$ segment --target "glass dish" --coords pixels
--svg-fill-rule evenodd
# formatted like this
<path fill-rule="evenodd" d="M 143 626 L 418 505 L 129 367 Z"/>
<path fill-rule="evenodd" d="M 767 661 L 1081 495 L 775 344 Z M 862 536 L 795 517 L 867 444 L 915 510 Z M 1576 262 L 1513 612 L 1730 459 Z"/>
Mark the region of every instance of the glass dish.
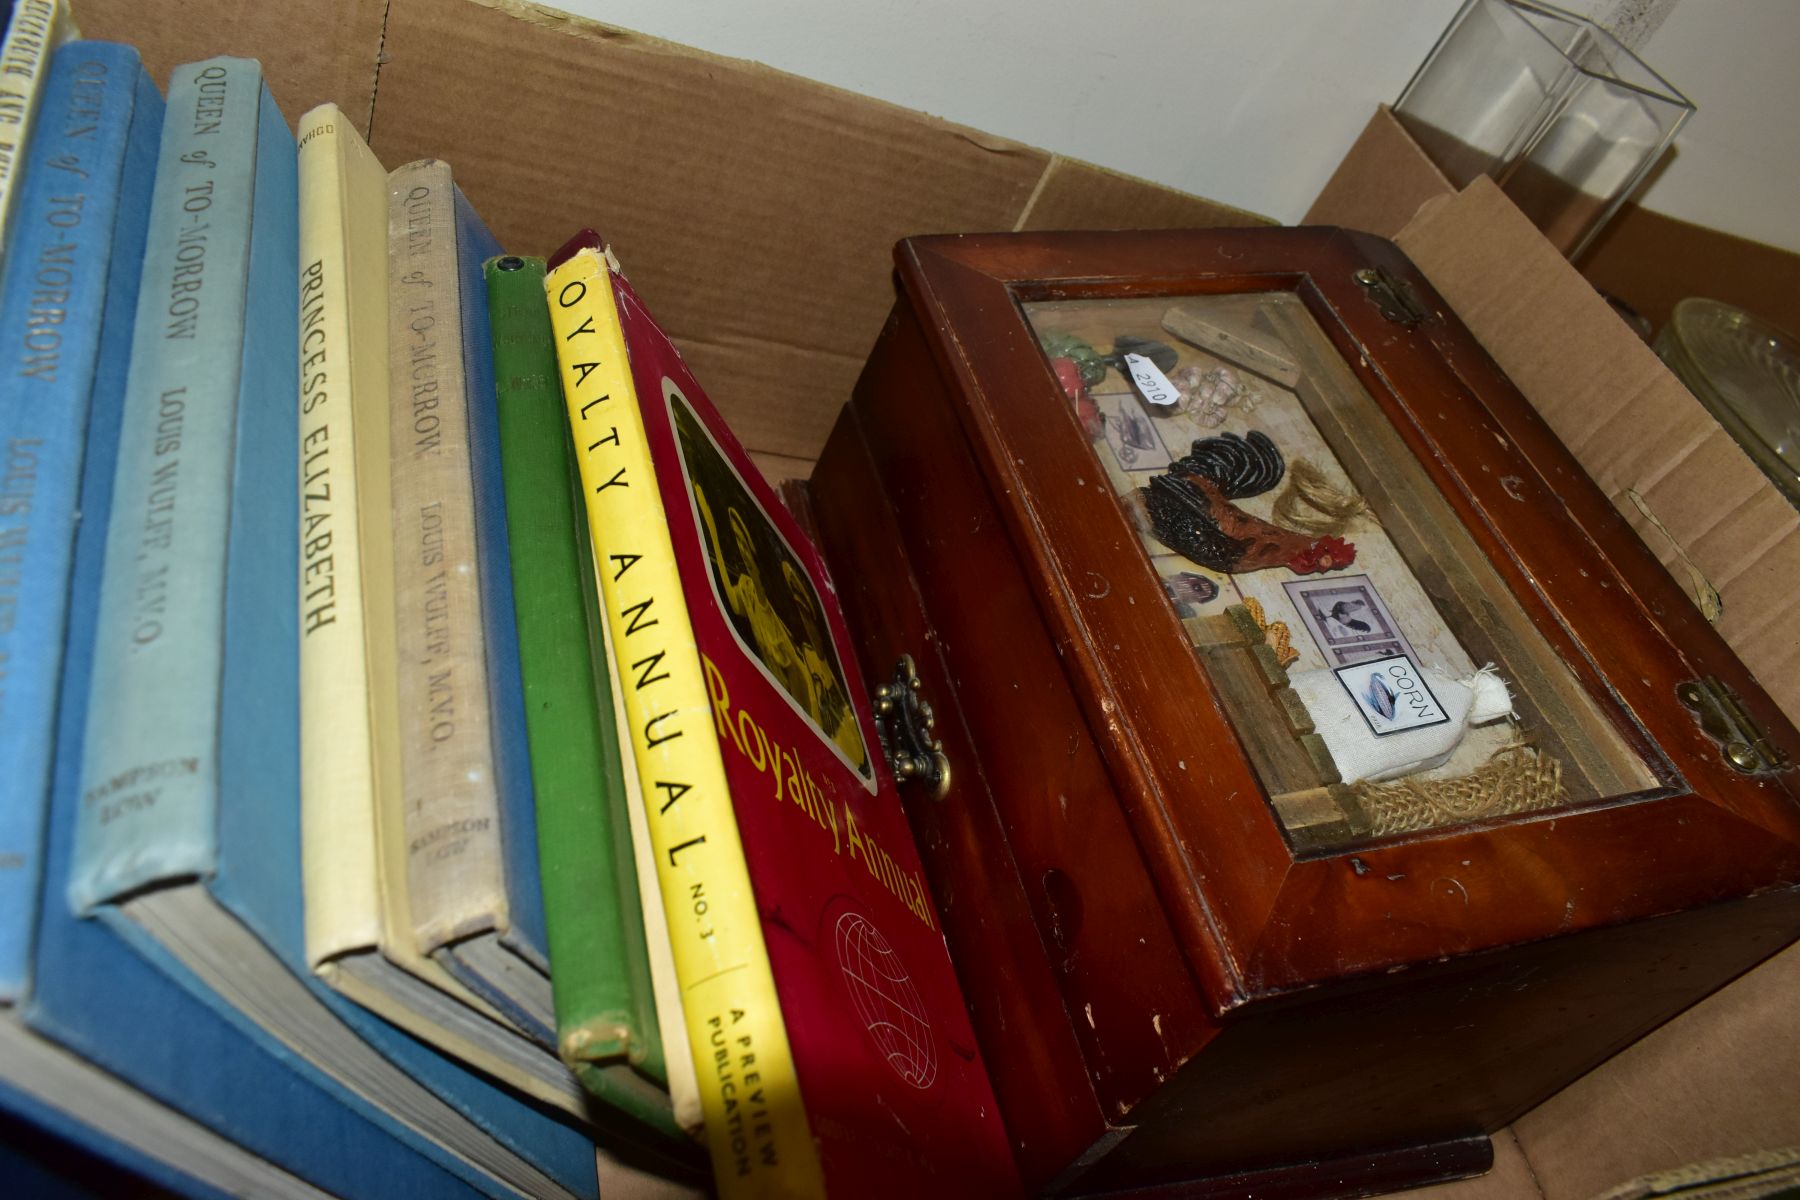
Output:
<path fill-rule="evenodd" d="M 1654 344 L 1657 354 L 1708 409 L 1790 502 L 1800 509 L 1800 340 L 1755 316 L 1718 301 L 1698 297 L 1681 300 Z"/>

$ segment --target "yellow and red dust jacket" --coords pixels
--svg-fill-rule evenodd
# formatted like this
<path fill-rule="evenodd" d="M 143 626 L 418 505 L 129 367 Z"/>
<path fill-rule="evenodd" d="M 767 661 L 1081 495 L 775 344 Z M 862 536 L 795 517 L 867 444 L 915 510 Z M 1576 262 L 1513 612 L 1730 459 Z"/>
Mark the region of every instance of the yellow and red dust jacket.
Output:
<path fill-rule="evenodd" d="M 715 736 L 807 1126 L 830 1195 L 1007 1196 L 1021 1190 L 1008 1142 L 893 777 L 883 760 L 871 709 L 822 560 L 722 421 L 668 338 L 624 279 L 612 274 L 616 309 L 706 691 L 705 730 Z M 690 1014 L 688 1021 L 702 1093 L 729 1091 L 725 1130 L 708 1107 L 708 1137 L 729 1139 L 712 1154 L 722 1193 L 733 1194 L 737 1144 L 752 1157 L 766 1104 L 760 1062 L 733 1043 L 731 1014 Z M 628 690 L 668 669 L 668 646 L 637 654 L 630 634 L 616 642 L 617 668 Z M 686 798 L 673 788 L 644 789 L 652 825 Z M 694 914 L 670 901 L 669 920 L 677 944 Z M 600 572 L 631 570 L 595 548 Z M 576 427 L 577 455 L 603 431 Z"/>

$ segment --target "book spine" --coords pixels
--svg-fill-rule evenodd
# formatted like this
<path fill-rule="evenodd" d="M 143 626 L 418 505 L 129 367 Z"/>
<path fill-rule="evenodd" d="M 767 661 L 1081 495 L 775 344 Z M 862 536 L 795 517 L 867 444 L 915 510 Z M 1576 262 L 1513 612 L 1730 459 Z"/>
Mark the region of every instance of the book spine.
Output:
<path fill-rule="evenodd" d="M 651 993 L 646 942 L 628 833 L 623 827 L 623 779 L 616 724 L 599 699 L 610 694 L 573 462 L 559 384 L 541 260 L 508 257 L 488 265 L 487 288 L 498 405 L 498 429 L 520 666 L 526 700 L 527 739 L 532 759 L 540 869 L 547 918 L 560 1054 L 570 1064 L 630 1059 L 658 1082 L 665 1082 L 661 1038 Z"/>
<path fill-rule="evenodd" d="M 219 869 L 211 890 L 271 945 L 297 945 L 302 921 L 299 868 L 299 764 L 298 493 L 292 482 L 298 471 L 298 168 L 294 136 L 265 83 L 261 102 L 260 135 L 242 359 L 227 575 L 219 760 Z"/>
<path fill-rule="evenodd" d="M 34 144 L 30 179 L 21 198 L 13 252 L 0 283 L 0 761 L 8 765 L 0 775 L 0 1000 L 23 992 L 42 876 L 43 842 L 69 608 L 74 590 L 98 588 L 98 572 L 76 573 L 75 544 L 81 517 L 103 529 L 110 507 L 113 452 L 138 285 L 163 103 L 130 47 L 78 42 L 59 55 L 45 87 L 42 134 Z"/>
<path fill-rule="evenodd" d="M 662 1058 L 675 1119 L 681 1127 L 697 1134 L 703 1128 L 704 1116 L 670 936 L 638 772 L 629 744 L 621 744 L 626 829 L 642 909 L 657 1024 L 662 1033 Z M 608 626 L 600 622 L 614 729 L 630 728 Z M 596 613 L 601 612 L 598 569 L 593 559 L 584 527 L 580 541 L 586 559 L 589 602 Z"/>
<path fill-rule="evenodd" d="M 631 377 L 607 264 L 598 251 L 584 247 L 546 278 L 563 387 L 586 502 L 590 534 L 624 691 L 636 764 L 643 790 L 702 1100 L 709 1150 L 719 1188 L 727 1196 L 823 1196 L 824 1185 L 767 954 L 670 534 L 657 490 L 656 473 Z M 739 1095 L 744 1072 L 757 1073 L 759 1088 Z"/>
<path fill-rule="evenodd" d="M 467 396 L 463 366 L 453 186 L 449 166 L 434 159 L 397 168 L 388 179 L 390 417 L 400 718 L 398 733 L 403 771 L 407 882 L 415 939 L 423 953 L 505 923 L 506 900 L 501 878 L 499 815 L 476 554 Z"/>
<path fill-rule="evenodd" d="M 335 978 L 330 960 L 346 952 L 372 950 L 498 1023 L 503 1017 L 417 948 L 407 884 L 407 841 L 400 745 L 389 385 L 388 174 L 341 111 L 327 104 L 303 119 L 301 140 L 301 664 L 302 842 L 308 957 L 329 979 Z M 330 174 L 309 206 L 308 153 L 315 143 Z M 307 248 L 315 232 L 323 242 L 315 253 Z"/>
<path fill-rule="evenodd" d="M 209 874 L 216 863 L 218 734 L 233 445 L 239 387 L 262 85 L 260 66 L 251 60 L 220 58 L 176 68 L 171 78 L 137 310 L 97 628 L 70 899 L 79 912 L 167 878 Z"/>
<path fill-rule="evenodd" d="M 505 495 L 500 454 L 492 342 L 483 265 L 503 251 L 460 189 L 455 190 L 463 325 L 464 374 L 469 398 L 469 427 L 482 617 L 487 649 L 486 676 L 491 707 L 496 784 L 500 808 L 500 837 L 508 922 L 500 928 L 502 945 L 547 979 L 548 949 L 537 847 L 534 784 L 525 721 Z M 554 1023 L 542 1024 L 542 1041 L 554 1047 Z M 547 996 L 550 988 L 544 983 L 537 990 Z"/>
<path fill-rule="evenodd" d="M 299 597 L 301 700 L 301 811 L 307 953 L 315 966 L 345 951 L 377 944 L 381 931 L 375 840 L 376 752 L 369 650 L 369 600 L 392 575 L 388 496 L 385 177 L 345 116 L 333 103 L 310 110 L 299 123 Z M 355 404 L 366 386 L 379 389 L 380 406 Z"/>
<path fill-rule="evenodd" d="M 21 180 L 43 96 L 43 89 L 53 52 L 67 35 L 70 24 L 65 0 L 15 0 L 0 51 L 0 256 L 5 256 L 12 237 L 12 215 L 23 187 Z"/>

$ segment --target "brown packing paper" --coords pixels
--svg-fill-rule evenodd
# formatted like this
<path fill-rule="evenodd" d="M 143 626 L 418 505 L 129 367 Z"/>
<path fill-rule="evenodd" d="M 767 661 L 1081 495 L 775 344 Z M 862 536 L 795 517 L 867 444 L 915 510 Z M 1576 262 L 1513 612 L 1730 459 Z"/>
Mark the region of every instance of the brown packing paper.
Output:
<path fill-rule="evenodd" d="M 1705 599 L 1688 569 L 1689 562 L 1718 594 L 1723 610 L 1717 627 L 1785 711 L 1800 721 L 1800 629 L 1787 619 L 1794 580 L 1800 580 L 1800 513 L 1787 504 L 1698 401 L 1622 323 L 1593 289 L 1491 182 L 1482 178 L 1458 194 L 1430 201 L 1396 238 L 1696 602 Z"/>

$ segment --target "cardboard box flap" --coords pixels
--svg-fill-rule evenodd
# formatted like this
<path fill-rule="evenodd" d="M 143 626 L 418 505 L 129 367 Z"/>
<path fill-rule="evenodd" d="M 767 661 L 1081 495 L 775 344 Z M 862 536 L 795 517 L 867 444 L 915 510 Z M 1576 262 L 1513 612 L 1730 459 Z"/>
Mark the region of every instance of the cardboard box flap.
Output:
<path fill-rule="evenodd" d="M 1800 720 L 1800 631 L 1784 618 L 1800 568 L 1800 517 L 1701 405 L 1492 182 L 1482 178 L 1462 192 L 1426 203 L 1396 238 L 1704 611 L 1708 588 L 1695 583 L 1695 571 L 1720 597 L 1720 631 L 1790 717 Z"/>
<path fill-rule="evenodd" d="M 1237 208 L 1171 190 L 1148 187 L 1139 179 L 1077 160 L 1055 155 L 1041 178 L 1030 203 L 1013 228 L 1022 231 L 1239 227 L 1271 224 L 1268 219 Z"/>
<path fill-rule="evenodd" d="M 1455 191 L 1450 182 L 1400 125 L 1385 104 L 1375 114 L 1304 217 L 1301 223 L 1337 225 L 1393 238 L 1427 200 Z"/>
<path fill-rule="evenodd" d="M 330 0 L 323 10 L 230 0 L 175 10 L 147 23 L 136 0 L 73 0 L 88 35 L 137 41 L 159 80 L 197 45 L 263 58 L 277 98 L 290 119 L 324 99 L 339 101 L 390 168 L 421 157 L 442 157 L 503 244 L 518 253 L 548 253 L 583 223 L 595 224 L 614 243 L 636 286 L 707 381 L 720 408 L 751 449 L 803 462 L 816 456 L 892 304 L 891 249 L 901 237 L 933 232 L 1238 225 L 1265 219 L 1181 192 L 750 62 L 721 57 L 518 0 Z"/>

